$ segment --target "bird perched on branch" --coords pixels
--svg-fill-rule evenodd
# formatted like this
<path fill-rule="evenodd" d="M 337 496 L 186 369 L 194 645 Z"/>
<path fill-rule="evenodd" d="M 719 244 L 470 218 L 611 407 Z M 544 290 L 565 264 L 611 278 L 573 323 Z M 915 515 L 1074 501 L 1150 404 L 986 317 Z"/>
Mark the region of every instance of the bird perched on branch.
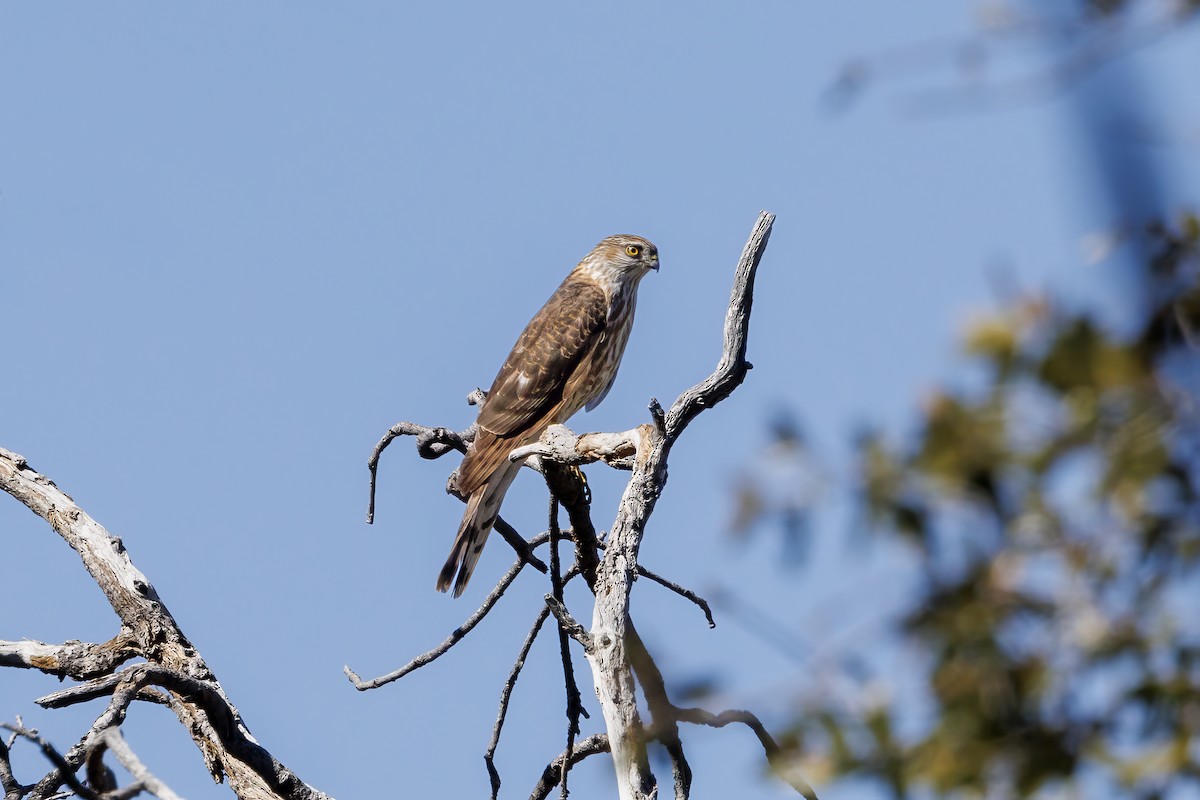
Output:
<path fill-rule="evenodd" d="M 498 514 L 504 495 L 522 465 L 507 460 L 513 450 L 538 440 L 549 425 L 563 423 L 584 405 L 590 411 L 606 397 L 616 375 L 633 323 L 638 284 L 650 270 L 659 270 L 658 248 L 642 237 L 618 234 L 604 239 L 576 266 L 523 331 L 494 380 L 477 419 L 477 433 L 458 471 L 457 489 L 469 499 L 450 555 L 437 580 L 437 590 L 446 592 L 454 578 L 453 596 L 462 595 Z"/>

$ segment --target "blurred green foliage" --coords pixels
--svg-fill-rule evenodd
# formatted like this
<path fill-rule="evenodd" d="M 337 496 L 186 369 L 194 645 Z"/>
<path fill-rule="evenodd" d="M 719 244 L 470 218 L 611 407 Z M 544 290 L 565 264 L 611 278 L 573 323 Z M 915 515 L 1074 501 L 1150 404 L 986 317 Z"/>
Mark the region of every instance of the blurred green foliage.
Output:
<path fill-rule="evenodd" d="M 1039 796 L 1168 798 L 1187 787 L 1200 790 L 1200 372 L 1200 218 L 1186 213 L 1145 230 L 1150 264 L 1139 276 L 1145 308 L 1137 331 L 1114 334 L 1091 313 L 1029 297 L 973 325 L 964 341 L 968 357 L 984 376 L 969 389 L 944 390 L 925 402 L 917 435 L 903 447 L 871 433 L 859 441 L 859 499 L 873 529 L 912 544 L 924 590 L 899 617 L 900 632 L 927 672 L 923 699 L 887 697 L 895 675 L 878 674 L 857 699 L 824 692 L 803 702 L 789 739 L 804 770 L 818 781 L 842 774 L 873 777 L 894 797 L 1032 797 Z"/>

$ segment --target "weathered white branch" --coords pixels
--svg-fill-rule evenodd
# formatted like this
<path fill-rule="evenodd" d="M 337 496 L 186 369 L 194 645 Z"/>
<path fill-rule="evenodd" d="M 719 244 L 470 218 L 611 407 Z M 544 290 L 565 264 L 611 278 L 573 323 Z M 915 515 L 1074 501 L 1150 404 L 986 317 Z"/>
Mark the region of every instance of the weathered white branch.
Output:
<path fill-rule="evenodd" d="M 597 575 L 596 596 L 590 639 L 594 648 L 587 654 L 607 729 L 621 800 L 648 800 L 657 796 L 657 786 L 647 761 L 645 733 L 637 707 L 634 678 L 626 645 L 630 625 L 629 600 L 638 567 L 637 560 L 644 529 L 667 479 L 667 458 L 674 442 L 694 416 L 728 396 L 743 379 L 750 367 L 745 357 L 755 274 L 770 234 L 775 215 L 762 212 L 739 259 L 724 328 L 724 346 L 718 365 L 709 377 L 681 394 L 664 418 L 656 414 L 656 424 L 639 427 L 632 476 L 623 495 Z"/>
<path fill-rule="evenodd" d="M 174 695 L 173 707 L 199 749 L 214 780 L 225 778 L 241 800 L 275 800 L 295 798 L 302 800 L 323 800 L 327 796 L 305 784 L 255 741 L 206 664 L 184 635 L 148 579 L 132 563 L 120 539 L 112 536 L 46 477 L 33 470 L 24 458 L 0 447 L 0 487 L 46 521 L 74 549 L 110 603 L 137 652 L 164 675 L 177 675 L 207 688 L 204 694 Z M 87 751 L 83 745 L 110 724 L 98 721 L 92 732 L 64 758 L 77 769 Z M 124 708 L 111 708 L 113 720 L 123 716 Z M 45 793 L 41 783 L 30 797 Z M 166 677 L 161 684 L 172 688 Z"/>
<path fill-rule="evenodd" d="M 82 680 L 110 673 L 119 665 L 138 655 L 140 651 L 133 636 L 125 630 L 109 641 L 101 644 L 85 643 L 73 640 L 60 645 L 53 645 L 31 640 L 13 641 L 0 641 L 0 666 L 34 669 L 61 677 L 67 676 Z"/>
<path fill-rule="evenodd" d="M 575 466 L 600 461 L 620 469 L 631 469 L 639 443 L 646 434 L 646 425 L 623 432 L 611 433 L 596 432 L 577 435 L 564 425 L 551 425 L 536 442 L 516 449 L 509 456 L 510 461 L 517 462 L 533 456 L 544 457 L 564 465 Z"/>
<path fill-rule="evenodd" d="M 741 383 L 752 366 L 745 358 L 748 342 L 749 324 L 753 298 L 753 285 L 757 269 L 768 242 L 775 216 L 762 211 L 742 252 L 736 271 L 724 327 L 724 343 L 721 357 L 715 370 L 709 377 L 681 394 L 673 404 L 664 421 L 665 438 L 673 443 L 692 419 L 707 408 L 711 408 L 728 396 Z"/>

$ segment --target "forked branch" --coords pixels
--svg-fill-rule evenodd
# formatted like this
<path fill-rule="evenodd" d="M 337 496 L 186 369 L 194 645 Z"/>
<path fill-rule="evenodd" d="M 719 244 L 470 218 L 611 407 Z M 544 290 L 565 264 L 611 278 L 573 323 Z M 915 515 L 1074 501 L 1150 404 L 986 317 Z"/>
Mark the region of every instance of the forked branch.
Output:
<path fill-rule="evenodd" d="M 35 642 L 6 642 L 0 645 L 4 665 L 39 669 L 52 674 L 91 679 L 86 683 L 45 698 L 47 705 L 68 704 L 81 698 L 113 695 L 108 707 L 80 742 L 61 756 L 64 762 L 25 794 L 31 799 L 50 797 L 64 784 L 75 790 L 75 773 L 102 736 L 119 726 L 131 701 L 154 698 L 170 705 L 198 747 L 213 779 L 227 780 L 236 795 L 244 800 L 323 800 L 327 796 L 304 783 L 250 736 L 240 716 L 195 648 L 186 638 L 147 577 L 133 565 L 123 544 L 80 508 L 48 478 L 31 468 L 23 457 L 0 448 L 0 487 L 47 522 L 76 552 L 120 619 L 121 633 L 105 645 L 85 645 L 71 641 L 59 647 Z M 147 662 L 119 672 L 113 672 L 122 662 L 137 655 Z M 0 753 L 0 774 L 7 768 L 7 752 Z M 165 693 L 146 688 L 151 683 L 167 689 Z"/>

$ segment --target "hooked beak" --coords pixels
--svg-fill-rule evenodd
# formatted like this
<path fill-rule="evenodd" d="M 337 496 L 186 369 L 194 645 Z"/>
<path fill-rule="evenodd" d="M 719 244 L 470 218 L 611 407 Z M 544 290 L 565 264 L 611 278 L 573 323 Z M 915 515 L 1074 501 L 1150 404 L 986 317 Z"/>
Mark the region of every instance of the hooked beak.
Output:
<path fill-rule="evenodd" d="M 657 254 L 653 254 L 651 257 L 649 267 L 655 271 L 658 272 L 660 267 L 659 262 L 659 258 Z"/>

